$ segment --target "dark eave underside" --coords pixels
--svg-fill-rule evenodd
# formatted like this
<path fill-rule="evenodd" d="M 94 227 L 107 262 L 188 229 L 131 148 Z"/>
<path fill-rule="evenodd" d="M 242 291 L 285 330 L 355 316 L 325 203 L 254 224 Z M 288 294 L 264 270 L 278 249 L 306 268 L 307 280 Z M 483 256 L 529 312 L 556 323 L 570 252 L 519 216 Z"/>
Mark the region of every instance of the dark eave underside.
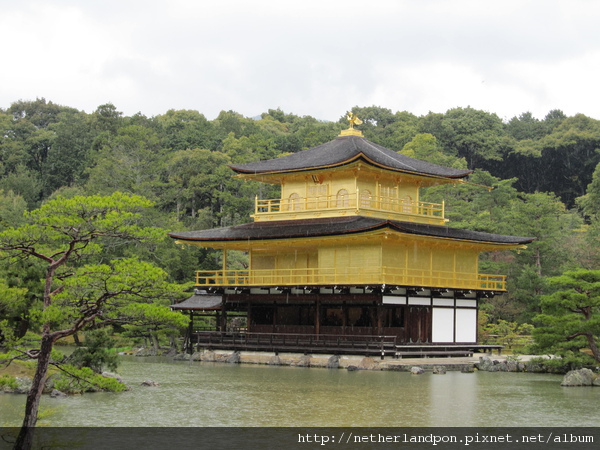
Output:
<path fill-rule="evenodd" d="M 211 242 L 222 241 L 236 241 L 320 237 L 362 233 L 387 228 L 402 233 L 457 240 L 504 244 L 521 245 L 529 243 L 536 238 L 500 235 L 435 225 L 396 221 L 358 216 L 264 222 L 254 222 L 237 226 L 198 231 L 169 233 L 170 237 L 183 241 Z"/>
<path fill-rule="evenodd" d="M 395 171 L 413 173 L 438 177 L 457 179 L 463 178 L 470 174 L 471 170 L 456 169 L 445 167 L 408 157 L 371 142 L 362 137 L 354 136 L 344 136 L 310 149 L 274 159 L 239 165 L 230 165 L 231 169 L 240 174 L 258 174 L 292 172 L 344 165 L 351 161 L 361 158 L 371 161 L 378 166 Z"/>

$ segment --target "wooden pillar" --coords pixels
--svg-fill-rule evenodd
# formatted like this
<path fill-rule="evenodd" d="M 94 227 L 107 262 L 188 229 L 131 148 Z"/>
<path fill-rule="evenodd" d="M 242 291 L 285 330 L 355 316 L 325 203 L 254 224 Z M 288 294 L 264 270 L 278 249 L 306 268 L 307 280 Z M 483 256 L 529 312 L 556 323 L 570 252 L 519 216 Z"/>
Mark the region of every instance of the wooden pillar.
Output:
<path fill-rule="evenodd" d="M 226 302 L 224 296 L 223 298 L 222 306 L 221 323 L 220 325 L 222 333 L 227 331 L 227 319 Z"/>
<path fill-rule="evenodd" d="M 321 314 L 320 313 L 320 309 L 321 307 L 319 298 L 317 297 L 316 301 L 315 302 L 315 335 L 319 337 L 320 331 L 320 318 Z"/>
<path fill-rule="evenodd" d="M 193 310 L 188 311 L 190 315 L 190 319 L 188 331 L 187 348 L 184 350 L 190 353 L 192 353 L 193 348 L 193 344 L 192 339 L 193 341 L 194 319 L 194 314 Z"/>
<path fill-rule="evenodd" d="M 252 331 L 252 307 L 251 309 L 252 304 L 251 304 L 250 300 L 248 300 L 247 307 L 247 331 L 250 332 Z"/>

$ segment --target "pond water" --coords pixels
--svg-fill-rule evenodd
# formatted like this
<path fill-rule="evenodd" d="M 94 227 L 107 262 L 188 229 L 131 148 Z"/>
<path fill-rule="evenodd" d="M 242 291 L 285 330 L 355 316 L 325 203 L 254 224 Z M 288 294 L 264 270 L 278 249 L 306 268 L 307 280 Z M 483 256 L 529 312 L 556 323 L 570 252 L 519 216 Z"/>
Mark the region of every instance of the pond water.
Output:
<path fill-rule="evenodd" d="M 41 424 L 64 427 L 113 426 L 194 427 L 257 427 L 315 427 L 471 427 L 558 426 L 597 427 L 600 422 L 600 387 L 565 388 L 560 386 L 561 376 L 544 374 L 478 372 L 474 373 L 449 372 L 444 375 L 412 375 L 406 372 L 333 370 L 327 369 L 197 362 L 176 362 L 161 358 L 122 357 L 122 363 L 118 371 L 131 387 L 131 391 L 120 393 L 98 393 L 54 399 L 44 395 L 41 406 L 46 415 Z M 25 395 L 0 394 L 0 426 L 18 426 L 24 405 Z M 156 387 L 146 387 L 139 384 L 148 378 L 160 384 Z"/>

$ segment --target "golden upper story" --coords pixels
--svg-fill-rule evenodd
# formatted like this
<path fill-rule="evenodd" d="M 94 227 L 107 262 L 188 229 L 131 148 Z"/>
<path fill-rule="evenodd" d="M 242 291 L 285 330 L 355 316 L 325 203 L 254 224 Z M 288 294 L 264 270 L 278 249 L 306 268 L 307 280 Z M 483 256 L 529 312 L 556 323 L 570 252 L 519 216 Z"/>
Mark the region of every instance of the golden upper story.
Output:
<path fill-rule="evenodd" d="M 309 150 L 267 161 L 231 166 L 240 178 L 281 185 L 281 197 L 274 199 L 255 199 L 255 210 L 253 215 L 254 221 L 291 220 L 358 215 L 384 219 L 439 225 L 447 223 L 444 204 L 420 202 L 420 190 L 424 187 L 449 183 L 460 183 L 471 171 L 443 167 L 410 158 L 377 145 L 365 139 L 360 131 L 352 128 L 343 131 L 335 140 Z"/>
<path fill-rule="evenodd" d="M 480 274 L 478 268 L 479 252 L 523 247 L 534 238 L 513 237 L 449 228 L 446 224 L 444 205 L 420 201 L 420 189 L 430 186 L 461 183 L 471 171 L 444 167 L 411 158 L 370 142 L 352 126 L 332 141 L 307 150 L 270 160 L 230 166 L 242 178 L 281 186 L 281 197 L 274 199 L 255 199 L 254 222 L 231 227 L 169 234 L 180 243 L 223 250 L 222 270 L 196 272 L 196 286 L 230 287 L 372 285 L 423 286 L 442 288 L 488 290 L 505 290 L 505 276 Z M 228 266 L 227 251 L 245 251 L 248 255 L 248 269 L 235 270 Z"/>
<path fill-rule="evenodd" d="M 255 199 L 255 210 L 253 215 L 254 221 L 277 220 L 290 220 L 357 215 L 394 220 L 442 225 L 446 223 L 444 204 L 421 202 L 419 198 L 420 188 L 424 183 L 416 176 L 407 175 L 401 176 L 384 170 L 372 168 L 362 162 L 356 162 L 347 166 L 315 171 L 309 174 L 293 174 L 277 177 L 281 182 L 281 197 L 276 199 Z"/>

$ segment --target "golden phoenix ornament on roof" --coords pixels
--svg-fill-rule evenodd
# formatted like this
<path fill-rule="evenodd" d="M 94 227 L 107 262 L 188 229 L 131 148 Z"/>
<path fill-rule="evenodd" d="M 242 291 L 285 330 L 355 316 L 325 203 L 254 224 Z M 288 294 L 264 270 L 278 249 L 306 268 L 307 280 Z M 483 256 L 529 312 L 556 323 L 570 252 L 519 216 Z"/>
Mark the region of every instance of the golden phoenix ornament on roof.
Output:
<path fill-rule="evenodd" d="M 347 120 L 349 121 L 350 125 L 350 129 L 354 129 L 354 125 L 358 125 L 362 124 L 362 122 L 358 117 L 356 114 L 349 112 L 347 114 Z"/>

